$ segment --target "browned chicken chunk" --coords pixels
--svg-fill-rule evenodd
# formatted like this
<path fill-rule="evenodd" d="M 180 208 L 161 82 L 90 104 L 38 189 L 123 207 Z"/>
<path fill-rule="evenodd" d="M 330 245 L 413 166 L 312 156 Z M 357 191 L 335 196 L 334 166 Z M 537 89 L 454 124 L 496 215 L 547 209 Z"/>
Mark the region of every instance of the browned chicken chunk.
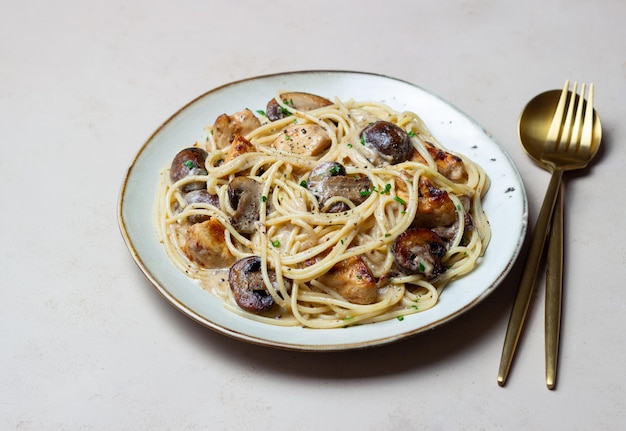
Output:
<path fill-rule="evenodd" d="M 236 135 L 233 140 L 231 144 L 228 152 L 224 160 L 225 164 L 230 161 L 245 153 L 252 152 L 256 150 L 255 146 L 250 142 L 240 135 Z"/>
<path fill-rule="evenodd" d="M 438 172 L 450 180 L 459 183 L 467 181 L 467 173 L 463 161 L 459 157 L 440 149 L 425 141 L 425 147 L 435 162 Z M 416 151 L 414 150 L 412 160 L 425 163 L 424 158 Z"/>
<path fill-rule="evenodd" d="M 245 109 L 245 110 L 229 115 L 224 113 L 217 117 L 213 126 L 213 137 L 217 147 L 220 149 L 228 147 L 238 134 L 244 136 L 246 135 L 261 125 L 259 120 L 250 109 Z"/>
<path fill-rule="evenodd" d="M 318 280 L 329 287 L 333 288 L 344 298 L 348 301 L 357 304 L 369 304 L 374 303 L 377 299 L 377 291 L 376 282 L 368 266 L 360 256 L 355 256 L 337 263 L 324 275 Z"/>
<path fill-rule="evenodd" d="M 418 208 L 412 226 L 431 228 L 441 226 L 448 226 L 454 223 L 457 217 L 455 206 L 453 202 L 446 191 L 438 188 L 427 178 L 422 176 L 419 180 L 419 187 Z"/>
<path fill-rule="evenodd" d="M 274 148 L 282 151 L 299 155 L 316 156 L 327 150 L 331 144 L 331 140 L 329 135 L 324 128 L 317 124 L 293 124 L 286 127 L 276 140 L 272 144 Z"/>
<path fill-rule="evenodd" d="M 225 241 L 224 226 L 216 219 L 212 218 L 201 223 L 194 224 L 188 229 L 185 243 L 181 249 L 189 259 L 206 268 L 220 268 L 229 267 L 235 261 L 235 257 L 230 253 Z"/>

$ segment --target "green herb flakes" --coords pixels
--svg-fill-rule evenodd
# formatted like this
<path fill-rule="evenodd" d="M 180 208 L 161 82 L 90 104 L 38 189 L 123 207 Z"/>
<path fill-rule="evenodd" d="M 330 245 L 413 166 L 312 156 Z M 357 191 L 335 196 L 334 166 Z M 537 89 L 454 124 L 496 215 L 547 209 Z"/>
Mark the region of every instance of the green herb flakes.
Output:
<path fill-rule="evenodd" d="M 406 207 L 406 202 L 401 198 L 398 196 L 394 196 L 394 200 L 402 205 L 405 205 Z"/>

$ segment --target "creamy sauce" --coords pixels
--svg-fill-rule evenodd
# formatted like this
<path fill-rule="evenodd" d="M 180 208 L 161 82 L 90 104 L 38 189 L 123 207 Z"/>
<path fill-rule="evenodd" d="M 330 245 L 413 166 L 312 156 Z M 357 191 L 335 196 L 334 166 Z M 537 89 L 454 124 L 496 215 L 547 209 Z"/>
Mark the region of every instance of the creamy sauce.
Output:
<path fill-rule="evenodd" d="M 202 272 L 202 277 L 199 281 L 202 288 L 215 295 L 223 299 L 227 298 L 229 288 L 228 277 L 229 269 L 227 268 L 207 270 Z"/>

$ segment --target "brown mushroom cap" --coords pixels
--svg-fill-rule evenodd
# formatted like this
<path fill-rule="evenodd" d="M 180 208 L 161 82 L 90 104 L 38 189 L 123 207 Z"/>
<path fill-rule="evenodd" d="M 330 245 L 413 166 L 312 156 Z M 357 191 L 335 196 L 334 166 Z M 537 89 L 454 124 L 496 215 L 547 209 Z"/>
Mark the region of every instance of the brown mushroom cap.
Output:
<path fill-rule="evenodd" d="M 229 272 L 229 284 L 234 296 L 236 302 L 244 310 L 257 313 L 269 310 L 274 304 L 274 299 L 265 286 L 261 270 L 261 259 L 256 256 L 249 256 L 236 261 L 231 268 Z M 271 281 L 275 282 L 275 273 L 271 272 L 270 277 Z"/>
<path fill-rule="evenodd" d="M 344 166 L 337 162 L 323 162 L 314 168 L 309 175 L 308 184 L 308 188 L 318 200 L 322 207 L 332 197 L 340 196 L 345 198 L 358 205 L 365 201 L 369 195 L 369 191 L 371 186 L 371 181 L 366 177 L 354 177 L 346 175 L 346 171 Z M 344 202 L 339 202 L 330 206 L 326 212 L 334 213 L 348 210 L 348 206 Z"/>
<path fill-rule="evenodd" d="M 177 153 L 172 162 L 170 169 L 170 180 L 174 183 L 188 176 L 195 175 L 206 175 L 207 171 L 205 165 L 205 161 L 208 155 L 208 153 L 203 149 L 196 147 L 192 147 L 181 150 Z M 198 181 L 186 184 L 183 188 L 182 192 L 188 192 L 192 190 L 197 190 L 206 187 L 206 183 Z"/>
<path fill-rule="evenodd" d="M 243 309 L 251 312 L 260 313 L 270 311 L 274 306 L 275 302 L 267 288 L 264 281 L 261 268 L 261 258 L 257 256 L 249 256 L 238 260 L 233 264 L 229 272 L 229 284 L 236 302 Z M 275 271 L 268 269 L 267 274 L 270 282 L 276 289 L 277 285 L 277 277 Z M 290 279 L 283 279 L 287 292 L 291 291 L 292 285 Z"/>
<path fill-rule="evenodd" d="M 397 164 L 408 160 L 411 156 L 413 146 L 410 138 L 407 132 L 395 124 L 387 121 L 377 121 L 365 127 L 361 132 L 360 136 L 365 146 L 374 150 L 386 161 L 391 164 Z"/>
<path fill-rule="evenodd" d="M 432 230 L 425 228 L 410 228 L 398 236 L 394 241 L 392 245 L 392 251 L 396 264 L 401 271 L 408 274 L 416 274 L 421 273 L 428 279 L 432 279 L 443 273 L 446 269 L 442 262 L 442 258 L 446 255 L 446 247 L 444 241 L 436 234 Z"/>
<path fill-rule="evenodd" d="M 220 205 L 219 198 L 217 195 L 211 194 L 205 189 L 201 189 L 199 190 L 193 190 L 185 194 L 184 198 L 187 205 L 190 205 L 199 203 L 203 203 L 212 205 L 219 209 Z M 210 217 L 206 215 L 193 215 L 188 217 L 188 222 L 192 224 L 203 222 L 207 220 Z"/>
<path fill-rule="evenodd" d="M 280 94 L 280 99 L 289 106 L 302 111 L 308 111 L 330 105 L 333 103 L 326 98 L 305 92 L 288 92 Z M 266 116 L 272 121 L 277 120 L 289 115 L 289 112 L 285 112 L 284 108 L 273 98 L 268 103 L 266 107 Z"/>

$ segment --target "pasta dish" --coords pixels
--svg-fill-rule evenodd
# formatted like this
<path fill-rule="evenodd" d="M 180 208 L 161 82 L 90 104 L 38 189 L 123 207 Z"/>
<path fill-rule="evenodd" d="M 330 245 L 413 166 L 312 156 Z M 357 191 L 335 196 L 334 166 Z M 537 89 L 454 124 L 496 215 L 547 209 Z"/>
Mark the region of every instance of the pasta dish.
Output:
<path fill-rule="evenodd" d="M 183 272 L 220 298 L 229 310 L 268 324 L 314 328 L 338 328 L 404 317 L 434 307 L 447 284 L 469 272 L 479 264 L 489 242 L 491 232 L 481 202 L 489 187 L 489 179 L 480 165 L 443 147 L 415 112 L 398 112 L 380 102 L 331 99 L 303 92 L 281 92 L 271 99 L 263 110 L 243 109 L 239 112 L 219 115 L 206 129 L 202 138 L 173 155 L 172 164 L 162 170 L 154 214 L 158 234 L 169 258 Z"/>

